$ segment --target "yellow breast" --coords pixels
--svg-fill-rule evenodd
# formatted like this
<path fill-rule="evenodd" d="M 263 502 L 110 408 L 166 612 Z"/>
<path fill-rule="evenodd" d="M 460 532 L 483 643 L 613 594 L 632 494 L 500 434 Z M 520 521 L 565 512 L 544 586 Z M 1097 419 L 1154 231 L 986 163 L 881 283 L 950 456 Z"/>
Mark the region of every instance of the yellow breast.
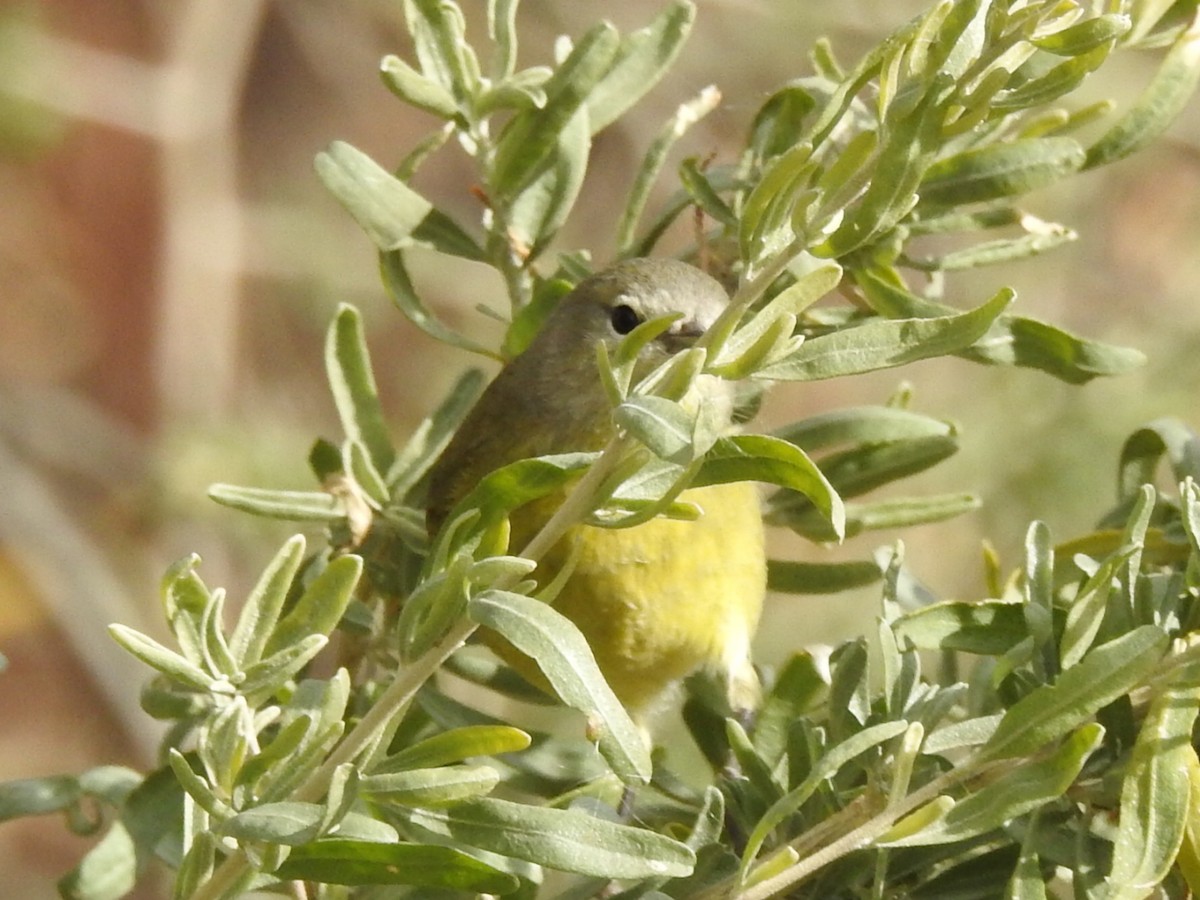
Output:
<path fill-rule="evenodd" d="M 732 700 L 749 689 L 742 682 L 749 676 L 749 643 L 759 620 L 765 589 L 763 530 L 757 493 L 753 484 L 740 483 L 689 489 L 679 498 L 697 504 L 704 512 L 696 522 L 658 519 L 628 529 L 606 529 L 582 525 L 574 527 L 544 558 L 536 574 L 540 584 L 547 584 L 572 559 L 575 565 L 554 606 L 576 624 L 587 639 L 606 678 L 622 702 L 635 711 L 647 708 L 670 684 L 703 666 L 725 674 L 731 683 Z M 537 510 L 513 517 L 513 536 L 530 534 L 541 524 Z M 508 648 L 501 653 L 523 673 L 540 683 L 529 661 Z"/>

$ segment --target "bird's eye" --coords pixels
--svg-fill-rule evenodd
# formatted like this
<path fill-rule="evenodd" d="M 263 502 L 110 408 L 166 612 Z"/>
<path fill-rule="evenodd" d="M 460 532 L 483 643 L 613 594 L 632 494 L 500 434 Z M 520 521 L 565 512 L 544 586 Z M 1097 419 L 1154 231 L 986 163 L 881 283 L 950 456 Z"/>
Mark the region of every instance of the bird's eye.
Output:
<path fill-rule="evenodd" d="M 627 335 L 642 322 L 642 317 L 632 308 L 625 304 L 619 304 L 612 309 L 610 316 L 611 326 L 618 335 Z"/>

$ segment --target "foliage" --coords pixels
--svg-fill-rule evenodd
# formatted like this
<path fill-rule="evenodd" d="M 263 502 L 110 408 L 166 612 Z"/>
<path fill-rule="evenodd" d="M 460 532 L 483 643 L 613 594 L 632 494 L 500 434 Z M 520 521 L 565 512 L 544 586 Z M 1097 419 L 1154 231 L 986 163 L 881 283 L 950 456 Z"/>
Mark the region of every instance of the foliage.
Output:
<path fill-rule="evenodd" d="M 862 638 L 833 650 L 827 665 L 801 650 L 775 672 L 753 725 L 729 719 L 697 684 L 684 716 L 714 771 L 708 784 L 687 783 L 650 752 L 569 621 L 528 595 L 531 566 L 567 525 L 587 517 L 623 523 L 667 510 L 681 483 L 754 480 L 773 485 L 767 520 L 815 542 L 951 516 L 975 505 L 969 494 L 847 502 L 940 462 L 958 447 L 955 427 L 911 410 L 903 393 L 881 407 L 837 410 L 768 435 L 719 436 L 673 401 L 700 371 L 755 385 L 840 377 L 950 354 L 978 363 L 1032 367 L 1071 383 L 1128 371 L 1141 356 L 1012 312 L 1009 289 L 964 310 L 952 303 L 944 273 L 1045 253 L 1076 235 L 1020 207 L 1029 193 L 1135 152 L 1168 127 L 1200 77 L 1198 5 L 1137 0 L 1101 4 L 940 1 L 846 69 L 823 42 L 810 54 L 813 75 L 788 82 L 761 104 L 740 151 L 724 161 L 683 160 L 676 194 L 651 217 L 648 196 L 675 144 L 720 98 L 709 88 L 684 104 L 649 145 L 617 228 L 620 256 L 654 253 L 673 222 L 695 207 L 706 217 L 686 252 L 733 287 L 731 307 L 698 348 L 634 384 L 628 348 L 599 362 L 622 434 L 605 452 L 530 459 L 492 474 L 431 543 L 424 534 L 423 478 L 482 386 L 470 372 L 401 448 L 391 442 L 355 309 L 339 309 L 327 335 L 326 366 L 346 438 L 313 446 L 319 492 L 214 486 L 217 501 L 263 515 L 325 525 L 330 540 L 312 554 L 300 536 L 285 543 L 227 629 L 224 592 L 205 586 L 191 557 L 166 574 L 161 597 L 176 649 L 115 624 L 112 637 L 157 672 L 142 698 L 147 713 L 169 724 L 161 768 L 145 776 L 117 768 L 0 786 L 0 818 L 62 810 L 76 831 L 108 831 L 61 887 L 69 897 L 121 897 L 155 857 L 174 869 L 175 897 L 211 900 L 255 889 L 318 897 L 534 895 L 708 898 L 793 896 L 1044 897 L 1057 871 L 1080 896 L 1136 897 L 1200 887 L 1200 847 L 1192 799 L 1200 783 L 1191 737 L 1200 689 L 1200 655 L 1190 638 L 1200 566 L 1200 440 L 1178 424 L 1155 422 L 1127 442 L 1117 506 L 1096 532 L 1056 546 L 1041 523 L 1029 528 L 1024 563 L 1007 577 L 992 559 L 986 599 L 938 602 L 905 573 L 901 546 L 842 565 L 772 563 L 773 588 L 819 592 L 878 582 L 882 596 L 876 660 Z M 646 28 L 624 36 L 605 23 L 560 46 L 554 66 L 518 69 L 516 0 L 488 2 L 486 60 L 467 39 L 462 11 L 450 0 L 404 0 L 416 64 L 389 55 L 380 70 L 389 89 L 442 123 L 391 172 L 344 143 L 318 156 L 317 173 L 378 246 L 383 282 L 400 310 L 435 339 L 505 360 L 523 348 L 555 301 L 592 267 L 588 251 L 555 244 L 579 197 L 594 134 L 616 120 L 670 68 L 696 13 L 688 2 L 668 3 Z M 411 253 L 486 264 L 501 273 L 512 309 L 502 347 L 480 347 L 435 318 L 409 275 Z M 587 719 L 587 739 L 525 727 L 462 702 L 464 685 L 539 704 L 547 699 L 465 641 L 482 625 L 538 652 L 550 684 Z M 1056 107 L 1116 50 L 1166 46 L 1159 70 L 1132 109 Z M 412 175 L 452 141 L 476 162 L 482 217 L 466 227 L 411 187 Z M 526 548 L 507 547 L 507 512 L 581 474 L 559 516 Z M 635 442 L 659 454 L 634 472 L 623 464 Z M 1164 458 L 1172 469 L 1164 491 L 1151 486 Z"/>

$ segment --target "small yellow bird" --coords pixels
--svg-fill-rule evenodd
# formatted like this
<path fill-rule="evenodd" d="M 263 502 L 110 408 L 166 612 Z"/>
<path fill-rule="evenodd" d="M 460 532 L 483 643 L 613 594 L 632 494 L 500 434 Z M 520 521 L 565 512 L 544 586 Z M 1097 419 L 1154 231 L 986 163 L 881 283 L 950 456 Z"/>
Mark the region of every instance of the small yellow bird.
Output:
<path fill-rule="evenodd" d="M 756 706 L 759 688 L 749 655 L 765 592 L 764 538 L 758 495 L 752 483 L 735 483 L 688 489 L 678 499 L 696 504 L 703 512 L 695 522 L 657 518 L 633 527 L 612 529 L 580 524 L 572 527 L 540 561 L 534 577 L 544 586 L 566 565 L 574 566 L 553 605 L 580 628 L 615 694 L 636 717 L 645 716 L 674 683 L 703 667 L 723 676 L 732 708 L 743 712 Z M 491 471 L 525 457 L 601 449 L 615 433 L 610 402 L 601 385 L 595 356 L 597 343 L 604 342 L 612 352 L 639 323 L 674 313 L 681 317 L 642 350 L 634 375 L 641 377 L 701 336 L 729 302 L 719 282 L 690 265 L 669 258 L 624 261 L 583 281 L 560 302 L 526 350 L 508 363 L 485 391 L 431 471 L 426 526 L 435 534 L 451 509 Z M 560 494 L 528 504 L 512 513 L 512 546 L 517 552 L 544 525 L 564 495 Z M 732 411 L 732 384 L 707 374 L 699 378 L 700 403 L 711 404 L 727 423 Z M 494 648 L 532 682 L 546 684 L 530 661 L 508 645 Z"/>

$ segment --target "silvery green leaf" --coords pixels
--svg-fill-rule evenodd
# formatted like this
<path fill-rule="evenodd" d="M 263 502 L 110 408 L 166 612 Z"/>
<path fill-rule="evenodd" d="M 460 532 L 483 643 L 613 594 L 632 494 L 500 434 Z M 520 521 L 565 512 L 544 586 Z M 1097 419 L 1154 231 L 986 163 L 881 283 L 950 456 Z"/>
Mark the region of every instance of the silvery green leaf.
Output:
<path fill-rule="evenodd" d="M 313 633 L 293 642 L 281 645 L 280 649 L 246 668 L 243 681 L 238 685 L 240 692 L 249 695 L 264 693 L 268 695 L 282 688 L 328 644 L 328 637 L 322 634 Z"/>
<path fill-rule="evenodd" d="M 999 198 L 1024 194 L 1036 189 L 1059 181 L 1082 166 L 1086 158 L 1083 149 L 1074 138 L 1048 137 L 987 145 L 939 161 L 928 168 L 919 186 L 922 203 L 930 204 L 959 205 L 994 200 Z"/>
<path fill-rule="evenodd" d="M 919 360 L 964 350 L 980 339 L 1013 299 L 1012 291 L 1003 290 L 982 306 L 964 313 L 932 319 L 872 319 L 864 324 L 808 339 L 793 355 L 755 373 L 758 378 L 787 381 L 803 381 L 825 379 L 907 364 Z"/>
<path fill-rule="evenodd" d="M 124 824 L 119 820 L 112 823 L 104 837 L 86 853 L 80 863 L 57 883 L 61 896 L 86 900 L 117 900 L 128 895 L 135 887 L 140 868 L 137 848 Z"/>
<path fill-rule="evenodd" d="M 461 10 L 456 4 L 435 0 L 404 0 L 404 15 L 423 74 L 459 100 L 473 97 L 478 86 L 479 76 L 477 60 L 465 36 L 465 24 Z"/>
<path fill-rule="evenodd" d="M 1197 813 L 1191 808 L 1190 759 L 1194 754 L 1191 745 L 1192 730 L 1200 707 L 1200 668 L 1193 664 L 1179 669 L 1172 682 L 1156 691 L 1142 725 L 1122 782 L 1118 833 L 1114 840 L 1114 857 L 1107 881 L 1112 890 L 1110 897 L 1129 900 L 1146 896 L 1147 888 L 1162 883 L 1175 862 L 1187 828 Z"/>
<path fill-rule="evenodd" d="M 470 798 L 488 794 L 497 786 L 500 776 L 496 769 L 487 765 L 450 765 L 431 768 L 423 768 L 366 776 L 362 779 L 360 791 L 380 802 L 427 808 L 441 808 L 451 806 Z"/>
<path fill-rule="evenodd" d="M 978 601 L 943 601 L 911 611 L 892 624 L 898 641 L 923 649 L 941 649 L 996 656 L 1004 653 L 1028 636 L 1024 613 L 1024 604 L 999 600 Z"/>
<path fill-rule="evenodd" d="M 657 84 L 673 63 L 689 32 L 696 13 L 695 6 L 687 0 L 675 0 L 666 6 L 651 24 L 628 35 L 621 40 L 609 69 L 589 93 L 586 99 L 592 133 L 597 132 L 619 118 Z"/>
<path fill-rule="evenodd" d="M 1146 358 L 1139 351 L 1080 338 L 1068 332 L 1033 319 L 1002 314 L 993 324 L 983 339 L 959 352 L 964 358 L 983 363 L 1013 365 L 1039 369 L 1067 382 L 1081 384 L 1099 376 L 1122 374 L 1143 364 Z M 881 314 L 892 318 L 942 316 L 955 312 L 954 308 L 919 297 L 906 289 L 892 272 L 861 271 L 854 274 L 872 308 Z"/>
<path fill-rule="evenodd" d="M 387 472 L 394 461 L 395 453 L 380 402 L 363 331 L 361 316 L 354 307 L 342 304 L 326 334 L 325 359 L 327 376 L 345 434 L 352 441 L 360 443 L 366 448 L 377 472 Z"/>
<path fill-rule="evenodd" d="M 442 85 L 418 72 L 397 56 L 390 54 L 381 60 L 380 73 L 384 84 L 400 98 L 411 105 L 444 119 L 453 119 L 459 112 L 454 96 Z"/>
<path fill-rule="evenodd" d="M 284 544 L 263 572 L 242 608 L 230 639 L 230 650 L 242 670 L 259 661 L 271 633 L 277 623 L 289 590 L 303 560 L 306 544 L 303 535 L 294 535 Z"/>
<path fill-rule="evenodd" d="M 468 339 L 447 327 L 431 313 L 419 296 L 412 282 L 404 262 L 403 251 L 393 250 L 379 254 L 381 278 L 391 300 L 412 323 L 439 341 L 490 358 L 496 358 L 496 354 L 482 345 Z"/>
<path fill-rule="evenodd" d="M 626 399 L 613 411 L 613 421 L 647 447 L 658 457 L 680 465 L 686 465 L 694 458 L 693 435 L 696 425 L 695 416 L 687 412 L 681 405 L 663 397 L 648 395 L 635 395 Z"/>
<path fill-rule="evenodd" d="M 697 486 L 752 480 L 775 484 L 797 493 L 808 499 L 830 525 L 835 536 L 840 537 L 845 531 L 845 512 L 841 497 L 819 467 L 798 447 L 780 439 L 764 435 L 733 435 L 718 440 L 705 457 L 699 473 L 693 483 Z"/>
<path fill-rule="evenodd" d="M 647 783 L 651 772 L 649 753 L 641 733 L 604 680 L 589 646 L 574 624 L 547 604 L 513 592 L 489 590 L 473 597 L 468 604 L 471 617 L 482 625 L 492 629 L 534 661 L 563 701 L 587 715 L 590 731 L 594 734 L 600 752 L 616 774 L 628 783 Z"/>
<path fill-rule="evenodd" d="M 590 150 L 590 138 L 586 109 L 579 109 L 562 127 L 556 138 L 556 143 L 547 163 L 513 199 L 508 210 L 510 238 L 523 246 L 527 257 L 537 256 L 563 225 L 572 209 L 583 183 Z"/>
<path fill-rule="evenodd" d="M 474 847 L 534 863 L 563 872 L 617 879 L 636 879 L 652 877 L 682 877 L 691 873 L 696 857 L 689 847 L 656 832 L 603 820 L 576 810 L 538 807 L 491 798 L 481 798 L 465 802 L 445 811 L 415 810 L 409 818 L 419 826 L 464 846 Z"/>
<path fill-rule="evenodd" d="M 531 739 L 527 732 L 507 725 L 477 725 L 452 729 L 414 743 L 385 758 L 371 770 L 373 775 L 419 768 L 426 768 L 460 762 L 469 758 L 491 756 L 522 751 L 529 747 Z"/>
<path fill-rule="evenodd" d="M 264 649 L 268 657 L 314 635 L 328 635 L 337 626 L 356 587 L 363 565 L 361 557 L 346 555 L 331 560 L 326 567 L 310 584 L 294 605 L 275 627 Z"/>
<path fill-rule="evenodd" d="M 243 841 L 256 841 L 293 846 L 307 843 L 319 837 L 325 808 L 321 803 L 278 802 L 264 804 L 245 810 L 222 822 L 217 830 L 220 834 Z"/>
<path fill-rule="evenodd" d="M 800 785 L 775 801 L 755 826 L 746 842 L 739 881 L 743 883 L 758 854 L 771 832 L 801 807 L 804 803 L 826 779 L 831 778 L 844 766 L 855 758 L 884 742 L 893 739 L 907 730 L 908 723 L 903 721 L 881 723 L 864 728 L 833 747 L 823 754 L 810 773 Z"/>
<path fill-rule="evenodd" d="M 545 85 L 547 99 L 544 108 L 518 112 L 507 125 L 497 141 L 488 184 L 499 196 L 510 202 L 516 199 L 553 159 L 563 131 L 586 102 L 590 92 L 609 69 L 620 41 L 616 31 L 609 23 L 599 23 L 584 35 Z"/>
<path fill-rule="evenodd" d="M 169 748 L 167 755 L 168 764 L 184 791 L 195 801 L 198 806 L 220 822 L 232 815 L 234 811 L 225 800 L 218 797 L 211 786 L 192 769 L 187 757 L 174 748 Z"/>
<path fill-rule="evenodd" d="M 922 746 L 922 752 L 926 754 L 938 754 L 951 750 L 982 745 L 991 738 L 1002 717 L 1000 713 L 986 716 L 980 716 L 953 723 L 938 728 L 929 733 Z"/>
<path fill-rule="evenodd" d="M 218 483 L 208 488 L 208 496 L 216 502 L 228 507 L 260 516 L 290 521 L 333 522 L 344 517 L 345 513 L 337 499 L 327 492 L 277 490 Z"/>
<path fill-rule="evenodd" d="M 412 234 L 434 207 L 426 199 L 357 149 L 343 142 L 334 142 L 329 149 L 318 154 L 315 160 L 316 171 L 325 186 L 355 219 L 381 251 L 395 250 L 408 244 Z"/>
<path fill-rule="evenodd" d="M 1122 159 L 1141 149 L 1164 132 L 1174 121 L 1190 99 L 1200 78 L 1200 11 L 1193 11 L 1187 27 L 1175 41 L 1148 86 L 1131 109 L 1088 149 L 1085 168 L 1092 168 Z"/>
<path fill-rule="evenodd" d="M 866 561 L 853 561 L 837 563 L 815 563 L 773 559 L 768 561 L 768 587 L 772 592 L 825 595 L 867 586 L 881 579 L 882 574 L 877 563 Z"/>
<path fill-rule="evenodd" d="M 212 686 L 215 679 L 198 666 L 150 638 L 124 625 L 114 624 L 109 626 L 109 634 L 125 649 L 148 665 L 163 673 L 173 680 L 189 688 L 200 691 L 208 691 Z"/>
<path fill-rule="evenodd" d="M 1167 644 L 1167 636 L 1157 627 L 1145 625 L 1092 649 L 1075 667 L 1063 671 L 1055 682 L 1041 685 L 1010 707 L 989 742 L 981 751 L 982 758 L 989 760 L 1006 758 L 1033 753 L 1089 720 L 1097 710 L 1130 691 L 1144 680 L 1160 661 Z"/>
<path fill-rule="evenodd" d="M 354 840 L 339 838 L 325 838 L 295 847 L 275 874 L 282 880 L 300 880 L 328 884 L 362 886 L 394 884 L 433 889 L 446 889 L 481 894 L 504 895 L 516 890 L 519 885 L 518 879 L 452 847 L 409 843 Z"/>
<path fill-rule="evenodd" d="M 1006 822 L 1037 809 L 1059 798 L 1074 782 L 1091 753 L 1098 747 L 1103 737 L 1104 729 L 1096 723 L 1088 723 L 1079 728 L 1050 755 L 1033 760 L 1022 760 L 1019 765 L 996 777 L 980 789 L 957 803 L 945 815 L 915 834 L 893 841 L 881 842 L 881 846 L 898 847 L 925 846 L 966 840 L 999 828 Z"/>

